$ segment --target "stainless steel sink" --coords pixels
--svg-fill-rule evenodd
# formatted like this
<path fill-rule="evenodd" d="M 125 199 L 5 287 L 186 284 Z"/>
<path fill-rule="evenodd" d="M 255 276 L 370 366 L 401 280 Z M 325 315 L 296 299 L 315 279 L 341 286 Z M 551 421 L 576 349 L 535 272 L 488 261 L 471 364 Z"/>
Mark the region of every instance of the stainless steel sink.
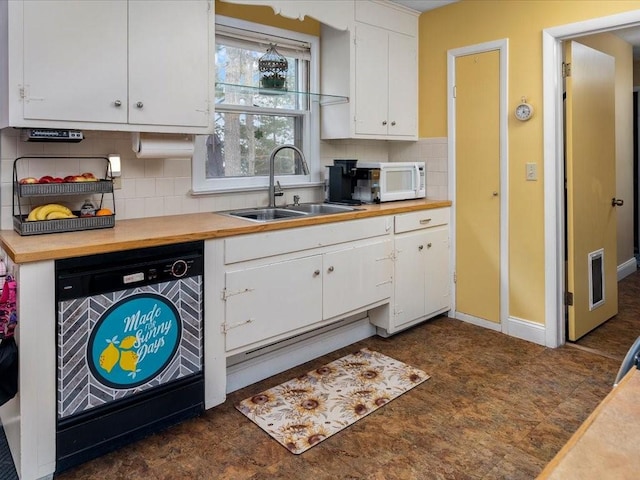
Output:
<path fill-rule="evenodd" d="M 356 208 L 348 206 L 319 203 L 305 203 L 307 204 L 290 205 L 283 207 L 261 207 L 244 209 L 217 213 L 258 222 L 264 222 L 302 217 L 326 215 L 331 214 L 341 213 L 358 210 Z"/>
<path fill-rule="evenodd" d="M 267 207 L 265 208 L 255 208 L 226 212 L 226 214 L 231 216 L 262 222 L 285 219 L 295 217 L 299 217 L 308 215 L 306 212 L 295 211 L 283 208 L 271 208 Z"/>
<path fill-rule="evenodd" d="M 305 212 L 311 215 L 321 215 L 347 212 L 356 210 L 356 208 L 348 206 L 340 205 L 329 204 L 319 203 L 308 203 L 306 204 L 290 205 L 286 207 L 287 209 L 301 212 Z"/>

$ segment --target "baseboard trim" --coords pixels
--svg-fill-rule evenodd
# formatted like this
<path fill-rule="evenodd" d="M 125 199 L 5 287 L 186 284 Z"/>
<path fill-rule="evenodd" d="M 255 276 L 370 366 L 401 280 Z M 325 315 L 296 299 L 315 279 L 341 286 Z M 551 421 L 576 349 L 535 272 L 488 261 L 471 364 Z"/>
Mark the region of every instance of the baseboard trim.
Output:
<path fill-rule="evenodd" d="M 637 261 L 634 256 L 617 267 L 617 277 L 618 281 L 619 281 L 636 272 L 637 270 Z"/>
<path fill-rule="evenodd" d="M 502 324 L 496 323 L 477 317 L 463 313 L 459 312 L 454 312 L 454 318 L 458 319 L 471 324 L 492 330 L 502 332 Z"/>
<path fill-rule="evenodd" d="M 311 360 L 372 336 L 376 334 L 376 328 L 370 323 L 369 318 L 366 317 L 334 329 L 305 339 L 227 367 L 227 381 L 226 392 L 230 393 L 244 387 Z"/>
<path fill-rule="evenodd" d="M 491 322 L 483 319 L 455 311 L 454 318 L 485 328 L 503 333 L 507 335 L 545 346 L 545 340 L 546 330 L 544 326 L 533 322 L 515 317 L 509 317 L 505 323 L 504 328 L 502 324 Z"/>
<path fill-rule="evenodd" d="M 509 317 L 507 321 L 507 334 L 514 337 L 521 339 L 544 346 L 546 345 L 546 329 L 543 325 L 515 317 Z"/>

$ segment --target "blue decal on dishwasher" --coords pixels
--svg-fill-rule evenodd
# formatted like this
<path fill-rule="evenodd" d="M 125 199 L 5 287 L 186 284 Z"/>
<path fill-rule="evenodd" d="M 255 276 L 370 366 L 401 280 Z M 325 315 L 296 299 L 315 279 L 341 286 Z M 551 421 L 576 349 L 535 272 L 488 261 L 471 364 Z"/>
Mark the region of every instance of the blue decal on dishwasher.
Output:
<path fill-rule="evenodd" d="M 157 376 L 169 365 L 177 350 L 181 339 L 182 327 L 180 316 L 174 304 L 164 297 L 149 293 L 143 293 L 130 296 L 121 300 L 108 309 L 97 321 L 91 333 L 87 348 L 87 360 L 91 373 L 101 383 L 112 388 L 125 389 L 136 387 L 143 384 Z"/>

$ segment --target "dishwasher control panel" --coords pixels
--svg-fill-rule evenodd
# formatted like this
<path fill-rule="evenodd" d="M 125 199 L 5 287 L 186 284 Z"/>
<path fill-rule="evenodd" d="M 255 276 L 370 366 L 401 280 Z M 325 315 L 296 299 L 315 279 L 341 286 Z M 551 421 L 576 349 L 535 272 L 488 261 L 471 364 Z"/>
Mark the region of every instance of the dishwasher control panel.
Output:
<path fill-rule="evenodd" d="M 204 270 L 204 256 L 202 242 L 192 242 L 184 245 L 159 247 L 63 260 L 56 262 L 56 295 L 58 300 L 84 297 L 97 293 L 102 293 L 171 281 L 193 276 L 202 275 Z M 194 243 L 202 248 L 185 248 Z"/>

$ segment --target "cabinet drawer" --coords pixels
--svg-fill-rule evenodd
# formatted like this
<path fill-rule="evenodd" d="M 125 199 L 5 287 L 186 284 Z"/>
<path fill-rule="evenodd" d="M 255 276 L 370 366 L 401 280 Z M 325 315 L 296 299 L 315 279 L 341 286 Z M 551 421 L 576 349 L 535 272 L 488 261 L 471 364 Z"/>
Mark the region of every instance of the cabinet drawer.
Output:
<path fill-rule="evenodd" d="M 440 208 L 438 209 L 429 209 L 395 216 L 395 233 L 399 233 L 438 226 L 439 225 L 444 225 L 449 223 L 450 212 L 450 208 Z"/>

